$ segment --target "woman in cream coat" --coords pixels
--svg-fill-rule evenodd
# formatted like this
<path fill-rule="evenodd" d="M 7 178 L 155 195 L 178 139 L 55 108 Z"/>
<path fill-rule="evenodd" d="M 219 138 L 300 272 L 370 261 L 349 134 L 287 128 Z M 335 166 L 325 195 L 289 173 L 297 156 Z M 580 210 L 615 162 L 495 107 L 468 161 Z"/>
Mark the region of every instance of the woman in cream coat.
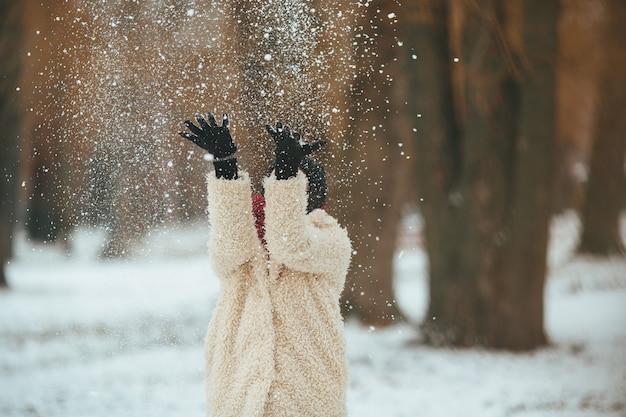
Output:
<path fill-rule="evenodd" d="M 202 116 L 196 116 L 199 127 L 188 121 L 184 122 L 192 133 L 179 133 L 214 155 L 215 172 L 208 175 L 208 207 L 211 230 L 209 248 L 212 264 L 221 284 L 220 295 L 210 323 L 205 343 L 207 391 L 210 417 L 345 417 L 346 364 L 343 325 L 338 302 L 350 262 L 351 248 L 347 232 L 323 208 L 326 192 L 323 168 L 306 155 L 322 146 L 323 142 L 302 145 L 297 134 L 291 134 L 288 127 L 266 128 L 276 143 L 276 160 L 269 176 L 264 179 L 264 218 L 253 212 L 250 180 L 247 173 L 237 169 L 235 148 L 228 127 L 228 117 L 224 114 L 222 126 L 218 126 L 212 114 L 208 113 L 209 124 Z"/>

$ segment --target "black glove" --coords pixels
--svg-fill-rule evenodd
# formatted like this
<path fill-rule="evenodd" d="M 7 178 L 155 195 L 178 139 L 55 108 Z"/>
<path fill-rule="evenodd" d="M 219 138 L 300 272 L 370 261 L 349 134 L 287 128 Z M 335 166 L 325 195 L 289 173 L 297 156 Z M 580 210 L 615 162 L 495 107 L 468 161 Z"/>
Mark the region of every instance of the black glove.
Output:
<path fill-rule="evenodd" d="M 307 155 L 321 148 L 326 142 L 322 140 L 316 141 L 309 144 L 300 144 L 300 136 L 297 132 L 292 135 L 288 126 L 283 127 L 282 123 L 278 122 L 275 129 L 266 124 L 266 129 L 275 141 L 275 170 L 277 179 L 282 180 L 292 178 L 297 175 L 298 168 L 303 158 Z"/>
<path fill-rule="evenodd" d="M 213 162 L 215 167 L 216 176 L 220 178 L 233 179 L 237 178 L 237 161 L 235 156 L 237 148 L 232 139 L 229 129 L 229 119 L 227 114 L 223 114 L 223 121 L 222 126 L 218 126 L 215 118 L 212 113 L 207 113 L 208 122 L 199 114 L 194 116 L 200 127 L 197 126 L 187 119 L 183 124 L 193 133 L 183 132 L 178 132 L 180 136 L 192 142 L 212 154 L 214 158 Z"/>

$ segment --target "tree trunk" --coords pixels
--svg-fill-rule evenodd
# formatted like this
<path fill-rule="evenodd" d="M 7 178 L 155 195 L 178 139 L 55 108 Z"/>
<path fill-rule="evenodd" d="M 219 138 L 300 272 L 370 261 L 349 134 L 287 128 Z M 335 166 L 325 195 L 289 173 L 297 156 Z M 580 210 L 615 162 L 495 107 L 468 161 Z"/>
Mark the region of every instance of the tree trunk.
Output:
<path fill-rule="evenodd" d="M 599 32 L 602 15 L 602 6 L 599 2 L 584 0 L 563 0 L 561 15 L 559 19 L 559 53 L 557 69 L 557 148 L 555 165 L 555 183 L 553 197 L 553 214 L 561 213 L 567 210 L 582 210 L 585 174 L 580 168 L 587 159 L 594 109 L 595 82 L 598 69 L 602 61 Z"/>
<path fill-rule="evenodd" d="M 17 90 L 19 83 L 21 56 L 22 19 L 23 7 L 22 2 L 7 0 L 0 0 L 0 54 L 2 58 L 0 65 L 3 79 L 0 83 L 0 243 L 0 288 L 8 286 L 3 266 L 12 255 L 12 245 L 13 229 L 17 199 L 17 188 L 18 168 L 17 147 L 21 121 L 20 116 L 19 92 Z"/>
<path fill-rule="evenodd" d="M 625 252 L 620 233 L 620 215 L 624 207 L 626 184 L 624 165 L 626 150 L 626 118 L 623 114 L 626 104 L 626 56 L 623 49 L 626 36 L 626 3 L 621 0 L 606 0 L 605 20 L 601 31 L 601 39 L 604 54 L 600 61 L 601 68 L 598 80 L 596 116 L 593 131 L 593 141 L 586 197 L 582 215 L 582 236 L 578 252 L 600 255 L 606 255 Z"/>
<path fill-rule="evenodd" d="M 364 324 L 383 326 L 392 323 L 401 317 L 393 292 L 393 262 L 395 251 L 396 229 L 400 207 L 398 195 L 395 191 L 398 186 L 398 177 L 402 171 L 400 119 L 397 98 L 393 83 L 399 73 L 396 26 L 401 10 L 394 1 L 382 0 L 370 3 L 357 25 L 364 28 L 358 39 L 356 66 L 359 72 L 353 87 L 355 109 L 351 111 L 353 118 L 350 134 L 349 160 L 351 164 L 351 186 L 345 189 L 344 199 L 349 202 L 347 224 L 355 251 L 342 302 L 345 314 L 357 316 Z"/>
<path fill-rule="evenodd" d="M 410 42 L 418 55 L 412 69 L 414 114 L 420 114 L 417 140 L 425 222 L 430 271 L 430 302 L 427 317 L 422 327 L 426 341 L 464 346 L 480 345 L 517 350 L 529 349 L 546 343 L 543 328 L 543 289 L 549 213 L 554 136 L 554 66 L 557 7 L 534 7 L 531 0 L 524 3 L 487 1 L 458 10 L 459 3 L 427 2 L 420 3 L 427 10 L 413 27 Z M 461 34 L 461 42 L 447 37 Z M 460 53 L 450 52 L 451 47 L 460 47 Z M 526 61 L 522 60 L 522 44 L 526 51 Z M 522 9 L 526 18 L 521 27 Z"/>
<path fill-rule="evenodd" d="M 24 86 L 22 99 L 23 123 L 20 158 L 23 164 L 21 176 L 24 181 L 23 191 L 27 196 L 25 201 L 27 208 L 25 219 L 25 227 L 31 238 L 44 241 L 54 241 L 65 236 L 68 229 L 68 211 L 64 205 L 63 197 L 67 190 L 64 187 L 70 170 L 65 162 L 65 133 L 68 129 L 68 114 L 64 106 L 68 86 L 69 62 L 66 47 L 72 48 L 65 39 L 72 23 L 67 20 L 55 20 L 55 17 L 67 14 L 67 5 L 59 0 L 42 3 L 24 1 L 28 15 L 23 21 L 24 27 L 23 52 L 32 54 L 21 59 L 24 65 L 21 82 Z"/>
<path fill-rule="evenodd" d="M 451 194 L 459 206 L 461 223 L 458 229 L 461 251 L 451 254 L 459 268 L 444 289 L 443 304 L 430 303 L 428 316 L 436 319 L 430 323 L 450 338 L 452 343 L 466 346 L 478 344 L 491 344 L 490 329 L 499 295 L 495 284 L 500 243 L 504 229 L 515 155 L 515 134 L 517 122 L 519 86 L 514 77 L 505 53 L 515 54 L 511 41 L 499 33 L 498 26 L 505 27 L 511 23 L 503 5 L 496 2 L 482 2 L 480 9 L 467 8 L 461 38 L 460 63 L 465 71 L 464 78 L 462 116 L 463 127 L 459 153 L 461 158 L 460 177 L 457 189 Z M 433 279 L 432 284 L 436 290 L 437 281 Z"/>
<path fill-rule="evenodd" d="M 543 321 L 544 313 L 543 295 L 547 264 L 546 260 L 552 204 L 553 177 L 556 145 L 556 107 L 556 86 L 555 73 L 557 50 L 557 22 L 559 11 L 558 2 L 545 2 L 541 0 L 524 0 L 522 38 L 526 61 L 521 81 L 521 93 L 519 109 L 519 127 L 516 135 L 515 170 L 509 186 L 511 190 L 499 265 L 496 271 L 496 309 L 488 336 L 493 346 L 515 350 L 525 350 L 537 347 L 546 343 Z"/>
<path fill-rule="evenodd" d="M 449 31 L 450 11 L 446 2 L 427 0 L 410 4 L 407 13 L 409 27 L 407 38 L 411 56 L 408 64 L 411 113 L 417 150 L 418 182 L 420 186 L 420 209 L 424 219 L 425 241 L 429 264 L 430 280 L 430 320 L 437 320 L 438 309 L 446 304 L 446 295 L 454 304 L 453 293 L 461 277 L 458 259 L 461 248 L 459 235 L 462 218 L 462 213 L 456 201 L 458 181 L 460 173 L 458 124 L 455 120 Z M 435 340 L 439 335 L 435 332 L 427 332 L 433 343 L 444 342 Z"/>

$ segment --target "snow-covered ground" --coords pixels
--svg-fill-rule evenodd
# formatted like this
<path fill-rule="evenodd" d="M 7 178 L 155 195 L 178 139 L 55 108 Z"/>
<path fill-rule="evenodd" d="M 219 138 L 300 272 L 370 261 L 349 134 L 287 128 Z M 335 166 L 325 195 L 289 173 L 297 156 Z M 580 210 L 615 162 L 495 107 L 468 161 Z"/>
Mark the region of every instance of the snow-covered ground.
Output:
<path fill-rule="evenodd" d="M 102 238 L 99 233 L 84 230 L 75 236 L 75 254 L 68 258 L 55 246 L 34 245 L 21 238 L 17 242 L 16 258 L 7 266 L 11 290 L 0 293 L 0 416 L 108 416 L 205 416 L 205 402 L 202 369 L 202 341 L 219 286 L 211 272 L 205 252 L 206 226 L 197 225 L 186 230 L 154 232 L 142 255 L 126 262 L 102 262 L 94 260 Z M 475 349 L 437 349 L 417 344 L 417 330 L 409 322 L 384 329 L 366 328 L 352 322 L 346 324 L 350 376 L 348 407 L 350 417 L 559 416 L 567 417 L 626 416 L 626 258 L 598 259 L 573 256 L 578 227 L 575 216 L 569 215 L 555 219 L 550 254 L 550 274 L 546 289 L 546 327 L 552 346 L 530 353 L 516 354 Z M 423 318 L 427 300 L 424 256 L 420 250 L 404 250 L 396 254 L 397 298 L 413 325 Z"/>

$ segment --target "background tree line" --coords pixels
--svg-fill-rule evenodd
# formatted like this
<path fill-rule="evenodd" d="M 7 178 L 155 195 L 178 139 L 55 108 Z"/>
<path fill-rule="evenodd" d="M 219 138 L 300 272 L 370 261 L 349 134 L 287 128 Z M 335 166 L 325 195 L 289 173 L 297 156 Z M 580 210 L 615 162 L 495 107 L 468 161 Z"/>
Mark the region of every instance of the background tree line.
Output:
<path fill-rule="evenodd" d="M 348 228 L 356 249 L 343 300 L 344 313 L 371 325 L 386 325 L 402 318 L 393 295 L 393 261 L 399 221 L 406 207 L 416 207 L 424 219 L 425 249 L 429 259 L 430 305 L 422 333 L 428 342 L 526 350 L 544 344 L 543 299 L 550 217 L 568 208 L 580 210 L 583 228 L 579 250 L 597 254 L 624 253 L 618 224 L 625 200 L 626 119 L 621 115 L 626 103 L 626 56 L 623 45 L 626 4 L 620 1 L 465 0 L 461 1 L 410 0 L 400 5 L 390 0 L 375 0 L 358 4 L 330 2 L 275 2 L 229 1 L 191 6 L 183 1 L 150 2 L 120 1 L 96 5 L 81 1 L 19 2 L 0 0 L 0 50 L 3 56 L 0 89 L 2 148 L 0 258 L 4 264 L 11 255 L 11 240 L 19 224 L 35 239 L 60 242 L 71 252 L 71 230 L 84 224 L 101 225 L 109 234 L 101 255 L 106 258 L 131 256 L 138 241 L 155 224 L 190 221 L 204 216 L 204 160 L 174 135 L 184 119 L 199 111 L 234 112 L 233 132 L 240 147 L 241 161 L 258 181 L 271 158 L 271 145 L 259 127 L 278 118 L 304 132 L 304 138 L 326 138 L 331 142 L 319 156 L 329 170 L 332 210 Z"/>

